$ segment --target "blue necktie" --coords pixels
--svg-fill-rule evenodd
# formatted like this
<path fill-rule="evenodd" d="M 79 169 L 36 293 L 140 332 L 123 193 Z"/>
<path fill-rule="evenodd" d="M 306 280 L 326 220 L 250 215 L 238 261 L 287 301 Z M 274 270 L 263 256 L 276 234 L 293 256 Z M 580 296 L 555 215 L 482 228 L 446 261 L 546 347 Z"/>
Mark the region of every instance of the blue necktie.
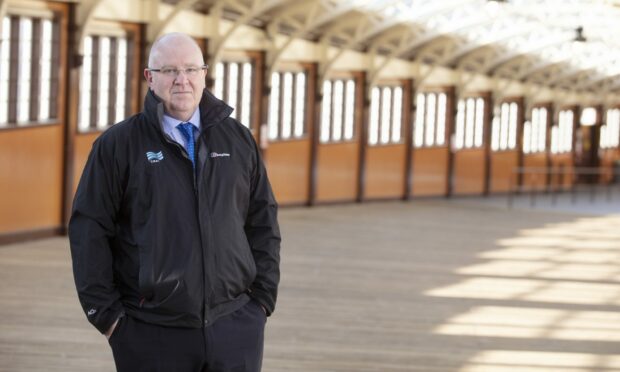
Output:
<path fill-rule="evenodd" d="M 179 123 L 177 127 L 183 135 L 186 140 L 187 144 L 186 149 L 189 157 L 192 162 L 194 172 L 195 170 L 195 150 L 194 129 L 194 125 L 190 123 Z"/>

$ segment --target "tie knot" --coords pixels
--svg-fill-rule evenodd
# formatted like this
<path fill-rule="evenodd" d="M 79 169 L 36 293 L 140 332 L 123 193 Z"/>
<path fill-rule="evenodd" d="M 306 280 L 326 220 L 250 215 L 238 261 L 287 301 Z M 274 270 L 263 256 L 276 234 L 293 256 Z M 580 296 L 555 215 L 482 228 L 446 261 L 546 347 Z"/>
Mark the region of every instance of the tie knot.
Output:
<path fill-rule="evenodd" d="M 177 125 L 177 127 L 183 135 L 188 142 L 191 141 L 193 142 L 194 136 L 194 128 L 193 124 L 189 123 L 181 123 Z"/>

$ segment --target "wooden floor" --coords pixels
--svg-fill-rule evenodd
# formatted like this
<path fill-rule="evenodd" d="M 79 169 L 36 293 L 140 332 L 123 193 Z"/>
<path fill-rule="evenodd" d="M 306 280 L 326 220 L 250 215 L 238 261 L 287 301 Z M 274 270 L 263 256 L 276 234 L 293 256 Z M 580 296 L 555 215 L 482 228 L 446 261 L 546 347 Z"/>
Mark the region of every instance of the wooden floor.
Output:
<path fill-rule="evenodd" d="M 374 371 L 547 372 L 620 371 L 620 214 L 583 215 L 523 209 L 506 210 L 506 206 L 433 200 L 406 202 L 380 203 L 281 210 L 280 218 L 284 237 L 282 251 L 282 281 L 277 310 L 268 323 L 263 371 Z M 97 372 L 114 370 L 111 353 L 105 340 L 87 322 L 77 302 L 71 272 L 67 239 L 56 238 L 0 247 L 0 371 L 30 371 Z"/>

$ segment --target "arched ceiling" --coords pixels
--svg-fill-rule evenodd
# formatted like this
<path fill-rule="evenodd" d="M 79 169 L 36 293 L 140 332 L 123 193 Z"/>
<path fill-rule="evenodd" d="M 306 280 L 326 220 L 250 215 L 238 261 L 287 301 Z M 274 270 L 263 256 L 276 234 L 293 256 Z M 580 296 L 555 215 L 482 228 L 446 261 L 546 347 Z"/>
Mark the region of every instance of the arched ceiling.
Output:
<path fill-rule="evenodd" d="M 196 0 L 192 5 L 195 10 L 205 12 L 215 6 L 223 6 L 225 18 L 247 19 L 249 24 L 266 27 L 299 37 L 323 41 L 353 49 L 376 52 L 394 58 L 402 58 L 545 85 L 594 92 L 614 92 L 620 90 L 620 40 L 616 36 L 620 30 L 620 0 L 508 0 L 500 1 L 478 0 Z M 578 27 L 582 28 L 585 41 L 575 41 Z M 162 0 L 168 3 L 179 4 L 179 0 Z"/>

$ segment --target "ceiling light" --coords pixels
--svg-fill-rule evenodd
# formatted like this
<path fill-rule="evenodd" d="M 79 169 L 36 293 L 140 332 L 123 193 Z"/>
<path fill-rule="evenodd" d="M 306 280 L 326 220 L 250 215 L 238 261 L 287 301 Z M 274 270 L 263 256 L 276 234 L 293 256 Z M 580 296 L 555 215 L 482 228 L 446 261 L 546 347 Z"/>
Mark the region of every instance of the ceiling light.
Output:
<path fill-rule="evenodd" d="M 584 27 L 580 26 L 575 29 L 575 38 L 572 40 L 575 42 L 586 42 L 587 40 L 585 36 L 583 34 L 583 28 Z"/>

